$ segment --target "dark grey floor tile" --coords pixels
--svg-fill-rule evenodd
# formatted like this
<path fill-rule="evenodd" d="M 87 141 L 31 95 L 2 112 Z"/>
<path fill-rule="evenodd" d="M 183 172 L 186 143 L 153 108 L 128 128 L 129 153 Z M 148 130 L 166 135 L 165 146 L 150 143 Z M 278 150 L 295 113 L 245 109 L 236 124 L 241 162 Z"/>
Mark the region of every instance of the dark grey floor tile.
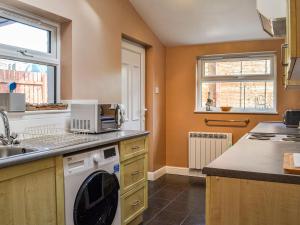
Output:
<path fill-rule="evenodd" d="M 170 203 L 170 200 L 165 199 L 161 198 L 152 197 L 148 199 L 148 206 L 151 207 L 162 209 L 163 208 Z"/>
<path fill-rule="evenodd" d="M 148 208 L 143 214 L 143 220 L 144 222 L 148 221 L 152 219 L 157 215 L 158 215 L 158 213 L 162 210 L 158 208 L 152 208 L 148 207 Z"/>
<path fill-rule="evenodd" d="M 144 220 L 143 225 L 204 225 L 205 205 L 205 181 L 203 178 L 172 175 L 166 175 L 153 182 L 148 183 L 149 196 L 148 209 L 144 213 Z"/>
<path fill-rule="evenodd" d="M 174 225 L 172 222 L 161 221 L 157 220 L 152 220 L 150 221 L 146 221 L 146 224 L 145 222 L 141 225 Z M 174 224 L 176 225 L 178 224 Z"/>
<path fill-rule="evenodd" d="M 174 175 L 167 174 L 165 178 L 167 183 L 170 184 L 184 184 L 186 185 L 191 183 L 193 183 L 189 181 L 191 181 L 190 177 L 186 176 Z"/>
<path fill-rule="evenodd" d="M 176 200 L 181 201 L 185 201 L 197 203 L 205 203 L 205 190 L 200 188 L 194 187 L 190 187 L 189 189 L 181 193 L 180 194 Z"/>
<path fill-rule="evenodd" d="M 197 213 L 199 214 L 204 212 L 204 208 L 202 204 L 193 202 L 183 201 L 178 201 L 176 200 L 172 202 L 165 208 L 165 210 L 170 211 L 178 211 L 183 212 L 189 214 L 193 214 Z"/>
<path fill-rule="evenodd" d="M 162 188 L 167 184 L 165 176 L 162 177 L 157 180 L 153 182 L 149 181 L 148 184 L 148 188 L 149 196 L 153 195 L 156 192 Z"/>
<path fill-rule="evenodd" d="M 200 177 L 184 176 L 176 175 L 172 175 L 168 174 L 164 176 L 167 183 L 168 184 L 180 184 L 191 185 L 195 183 L 200 183 L 204 184 L 205 183 L 205 179 Z"/>
<path fill-rule="evenodd" d="M 182 191 L 176 191 L 168 189 L 162 189 L 160 190 L 151 196 L 151 197 L 155 198 L 159 198 L 168 200 L 172 200 L 176 198 L 181 192 Z"/>
<path fill-rule="evenodd" d="M 169 200 L 158 198 L 149 198 L 148 203 L 148 207 L 146 211 L 144 213 L 144 220 L 149 220 L 153 218 L 155 216 L 164 208 L 172 201 L 170 200 Z"/>
<path fill-rule="evenodd" d="M 190 181 L 192 184 L 203 185 L 205 186 L 206 179 L 202 177 L 192 177 L 191 176 Z"/>
<path fill-rule="evenodd" d="M 164 186 L 161 190 L 162 190 L 166 189 L 170 191 L 175 191 L 180 192 L 188 190 L 190 186 L 182 184 L 168 184 Z"/>
<path fill-rule="evenodd" d="M 182 224 L 183 225 L 205 225 L 205 221 L 204 214 L 200 215 L 195 216 L 197 215 L 189 216 L 187 217 Z"/>
<path fill-rule="evenodd" d="M 155 221 L 159 221 L 166 224 L 178 225 L 182 223 L 187 216 L 187 214 L 183 212 L 173 211 L 169 211 L 163 210 L 156 216 L 154 218 Z"/>

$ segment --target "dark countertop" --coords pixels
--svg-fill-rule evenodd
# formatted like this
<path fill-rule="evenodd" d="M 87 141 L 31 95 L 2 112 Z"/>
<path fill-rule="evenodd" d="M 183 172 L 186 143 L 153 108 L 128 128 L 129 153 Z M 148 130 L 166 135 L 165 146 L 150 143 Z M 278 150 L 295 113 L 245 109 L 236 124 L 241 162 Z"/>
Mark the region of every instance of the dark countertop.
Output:
<path fill-rule="evenodd" d="M 108 144 L 116 143 L 120 141 L 147 135 L 150 133 L 147 131 L 133 131 L 125 130 L 123 131 L 119 131 L 102 134 L 96 135 L 91 135 L 97 140 L 90 142 L 61 148 L 52 150 L 42 150 L 31 153 L 5 158 L 0 159 L 0 168 L 11 166 L 28 162 L 34 161 L 45 158 L 68 154 L 73 153 L 84 150 Z"/>
<path fill-rule="evenodd" d="M 283 134 L 300 134 L 300 129 L 298 128 L 288 128 L 281 122 L 261 122 L 263 123 L 259 123 L 255 128 L 250 131 L 252 133 L 266 133 Z"/>
<path fill-rule="evenodd" d="M 250 140 L 245 138 L 245 136 L 223 154 L 203 169 L 203 173 L 212 176 L 218 176 L 235 178 L 256 180 L 286 183 L 300 184 L 300 176 L 285 173 L 283 169 L 283 156 L 285 152 L 300 153 L 300 143 L 291 142 L 271 141 Z M 280 131 L 281 134 L 295 132 L 295 128 L 289 128 L 289 132 L 284 132 L 283 126 L 277 123 L 261 123 L 255 128 L 251 132 L 267 133 L 269 131 Z"/>

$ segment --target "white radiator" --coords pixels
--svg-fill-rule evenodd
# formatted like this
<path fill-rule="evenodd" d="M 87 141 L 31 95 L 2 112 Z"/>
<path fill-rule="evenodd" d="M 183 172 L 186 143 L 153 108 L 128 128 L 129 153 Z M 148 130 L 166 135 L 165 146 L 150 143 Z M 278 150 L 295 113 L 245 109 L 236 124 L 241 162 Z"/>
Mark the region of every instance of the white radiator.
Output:
<path fill-rule="evenodd" d="M 196 132 L 189 132 L 189 168 L 194 169 L 203 169 L 203 167 L 211 162 L 218 157 L 228 149 L 232 144 L 232 133 L 218 133 Z"/>

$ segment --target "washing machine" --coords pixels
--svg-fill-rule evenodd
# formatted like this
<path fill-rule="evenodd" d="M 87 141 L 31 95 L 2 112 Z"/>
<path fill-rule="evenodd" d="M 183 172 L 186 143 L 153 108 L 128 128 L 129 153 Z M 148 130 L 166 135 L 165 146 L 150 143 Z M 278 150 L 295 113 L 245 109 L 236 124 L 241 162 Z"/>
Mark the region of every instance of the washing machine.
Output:
<path fill-rule="evenodd" d="M 108 146 L 91 149 L 80 153 L 68 155 L 65 156 L 63 161 L 64 165 L 65 191 L 65 219 L 66 225 L 121 225 L 119 182 L 119 153 L 117 144 Z"/>

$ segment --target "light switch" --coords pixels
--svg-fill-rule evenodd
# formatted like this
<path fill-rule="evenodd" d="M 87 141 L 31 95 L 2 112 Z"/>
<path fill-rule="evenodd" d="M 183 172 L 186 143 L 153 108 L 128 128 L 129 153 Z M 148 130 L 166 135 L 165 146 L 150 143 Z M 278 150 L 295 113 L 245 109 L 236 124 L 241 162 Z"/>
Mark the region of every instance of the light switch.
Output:
<path fill-rule="evenodd" d="M 159 94 L 160 91 L 158 86 L 156 86 L 155 89 L 155 94 Z"/>

